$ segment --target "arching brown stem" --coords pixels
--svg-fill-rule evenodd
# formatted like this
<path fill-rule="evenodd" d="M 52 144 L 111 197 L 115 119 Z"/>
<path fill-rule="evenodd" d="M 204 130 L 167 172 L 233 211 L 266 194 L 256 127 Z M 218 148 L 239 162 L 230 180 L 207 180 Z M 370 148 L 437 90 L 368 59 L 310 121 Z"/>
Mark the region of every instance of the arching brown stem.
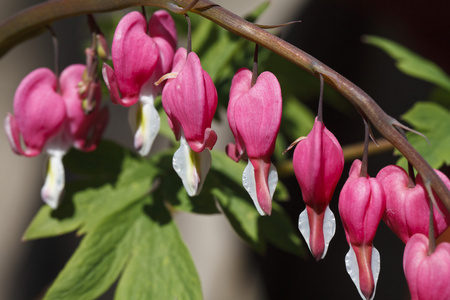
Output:
<path fill-rule="evenodd" d="M 358 112 L 367 118 L 374 127 L 396 148 L 402 153 L 421 175 L 425 184 L 429 184 L 445 205 L 450 212 L 450 192 L 431 167 L 395 128 L 393 124 L 398 122 L 382 110 L 371 97 L 350 81 L 335 71 L 305 52 L 221 7 L 207 0 L 199 0 L 190 11 L 200 15 L 223 27 L 227 30 L 270 50 L 283 57 L 317 77 L 321 74 L 326 82 L 350 101 Z M 11 17 L 0 25 L 0 55 L 2 55 L 15 45 L 36 34 L 43 30 L 45 26 L 57 20 L 72 16 L 98 12 L 103 12 L 122 9 L 128 7 L 145 5 L 161 7 L 176 12 L 193 4 L 192 0 L 56 0 L 52 0 L 29 8 Z"/>

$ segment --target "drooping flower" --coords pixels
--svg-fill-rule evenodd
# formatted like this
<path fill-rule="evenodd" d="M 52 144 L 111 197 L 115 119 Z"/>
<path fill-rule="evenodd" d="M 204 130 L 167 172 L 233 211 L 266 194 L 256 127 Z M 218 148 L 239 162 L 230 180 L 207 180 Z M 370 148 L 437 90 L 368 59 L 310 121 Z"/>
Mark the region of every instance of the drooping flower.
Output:
<path fill-rule="evenodd" d="M 277 185 L 278 177 L 276 170 L 270 160 L 274 150 L 276 138 L 280 127 L 282 108 L 282 98 L 280 85 L 276 77 L 271 72 L 264 72 L 259 75 L 255 84 L 251 86 L 252 72 L 242 67 L 233 78 L 230 93 L 230 99 L 227 112 L 228 122 L 234 136 L 236 145 L 231 144 L 227 145 L 227 153 L 234 161 L 239 161 L 244 155 L 248 155 L 248 164 L 244 171 L 243 178 L 243 185 L 251 197 L 260 215 L 271 215 L 273 193 Z"/>
<path fill-rule="evenodd" d="M 417 233 L 421 233 L 428 236 L 430 211 L 429 206 L 429 198 L 427 192 L 420 174 L 417 175 L 414 187 L 408 187 L 409 177 L 405 170 L 397 166 L 391 165 L 384 168 L 378 173 L 377 178 L 384 188 L 386 195 L 386 210 L 383 216 L 383 219 L 390 229 L 406 244 L 410 237 Z M 439 209 L 439 211 L 435 206 L 434 211 L 434 225 L 436 238 L 447 229 L 450 224 L 450 214 L 436 195 L 435 196 Z M 450 189 L 450 181 L 440 170 L 435 170 L 446 186 Z M 440 212 L 444 213 L 443 216 Z"/>
<path fill-rule="evenodd" d="M 188 54 L 186 48 L 179 48 L 174 57 L 173 68 L 163 90 L 162 97 L 163 107 L 168 117 L 169 124 L 173 131 L 177 140 L 181 140 L 180 147 L 176 152 L 173 159 L 173 167 L 182 180 L 186 190 L 191 197 L 199 194 L 211 164 L 211 157 L 209 152 L 217 141 L 217 134 L 210 128 L 217 105 L 217 91 L 208 73 L 202 69 L 200 61 L 196 53 L 192 52 Z"/>
<path fill-rule="evenodd" d="M 154 13 L 148 23 L 142 14 L 137 12 L 131 12 L 121 19 L 115 31 L 111 52 L 114 70 L 106 64 L 103 65 L 103 77 L 110 92 L 111 100 L 115 103 L 127 107 L 138 103 L 137 120 L 138 124 L 134 140 L 135 147 L 143 157 L 149 153 L 160 127 L 160 117 L 154 106 L 154 100 L 161 91 L 163 85 L 158 86 L 154 84 L 162 75 L 169 72 L 172 63 L 177 41 L 176 27 L 173 20 L 168 12 L 161 10 Z"/>
<path fill-rule="evenodd" d="M 299 229 L 306 241 L 314 257 L 318 260 L 325 257 L 330 241 L 334 235 L 336 226 L 334 216 L 332 212 L 328 207 L 343 170 L 344 162 L 344 158 L 342 149 L 339 143 L 333 134 L 325 127 L 324 123 L 316 118 L 314 124 L 313 128 L 306 138 L 302 139 L 296 146 L 293 158 L 293 164 L 296 177 L 301 189 L 302 195 L 306 208 L 300 215 L 299 220 Z"/>
<path fill-rule="evenodd" d="M 45 68 L 41 68 L 32 72 L 23 79 L 16 92 L 14 99 L 14 109 L 15 115 L 8 114 L 4 123 L 5 130 L 12 148 L 15 153 L 29 157 L 38 155 L 44 150 L 49 157 L 46 181 L 41 191 L 41 198 L 54 209 L 58 206 L 64 186 L 64 169 L 61 160 L 69 148 L 73 146 L 83 151 L 90 151 L 95 150 L 108 119 L 108 112 L 105 108 L 100 110 L 101 90 L 98 86 L 95 95 L 96 106 L 89 115 L 85 115 L 82 108 L 82 100 L 79 94 L 78 84 L 81 80 L 85 67 L 84 65 L 71 65 L 62 72 L 59 81 L 53 72 Z M 21 139 L 26 148 L 22 148 Z"/>
<path fill-rule="evenodd" d="M 427 300 L 450 299 L 450 287 L 449 283 L 450 275 L 450 243 L 443 242 L 438 245 L 433 253 L 428 254 L 429 240 L 425 235 L 419 233 L 412 236 L 406 244 L 403 259 L 403 267 L 408 284 L 411 296 L 411 300 Z"/>
<path fill-rule="evenodd" d="M 380 255 L 372 243 L 378 226 L 385 209 L 385 194 L 382 185 L 376 178 L 360 177 L 361 167 L 361 161 L 355 160 L 351 167 L 349 176 L 341 191 L 339 199 L 339 210 L 346 236 L 350 249 L 345 258 L 347 271 L 356 285 L 360 294 L 363 299 L 373 299 L 380 268 Z"/>

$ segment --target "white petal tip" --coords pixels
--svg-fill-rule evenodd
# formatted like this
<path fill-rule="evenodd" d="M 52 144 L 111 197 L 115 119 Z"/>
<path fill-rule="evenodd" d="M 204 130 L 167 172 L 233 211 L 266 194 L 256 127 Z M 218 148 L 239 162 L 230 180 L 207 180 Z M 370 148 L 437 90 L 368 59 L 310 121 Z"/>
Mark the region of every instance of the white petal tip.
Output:
<path fill-rule="evenodd" d="M 249 194 L 259 214 L 263 216 L 267 215 L 261 207 L 257 198 L 256 187 L 255 175 L 254 168 L 252 164 L 249 160 L 247 165 L 243 172 L 242 181 L 243 185 L 245 189 Z M 278 175 L 275 166 L 271 163 L 269 171 L 268 179 L 269 191 L 272 199 L 278 182 Z"/>
<path fill-rule="evenodd" d="M 137 113 L 139 122 L 137 130 L 135 134 L 134 141 L 134 145 L 140 155 L 144 156 L 148 155 L 151 149 L 155 139 L 159 131 L 160 127 L 160 117 L 156 109 L 153 104 L 153 101 L 147 103 L 139 103 L 139 107 Z"/>
<path fill-rule="evenodd" d="M 41 190 L 41 197 L 45 203 L 51 207 L 52 209 L 56 209 L 59 205 L 62 197 L 61 196 L 63 192 L 65 183 L 65 174 L 63 165 L 62 160 L 62 156 L 58 155 L 49 155 L 47 173 L 44 185 Z"/>
<path fill-rule="evenodd" d="M 326 256 L 331 240 L 334 236 L 336 229 L 336 224 L 334 215 L 330 208 L 327 206 L 325 213 L 323 224 L 324 246 L 324 250 L 322 256 L 319 258 L 322 259 Z M 310 251 L 312 253 L 310 242 L 310 229 L 309 220 L 307 212 L 307 208 L 299 215 L 298 226 L 299 230 L 307 244 Z"/>
<path fill-rule="evenodd" d="M 209 171 L 211 164 L 211 155 L 208 149 L 206 149 L 200 153 L 194 152 L 189 146 L 189 145 L 183 135 L 180 140 L 180 148 L 175 153 L 173 159 L 173 168 L 181 179 L 188 195 L 192 197 L 197 195 L 201 192 L 206 176 Z"/>
<path fill-rule="evenodd" d="M 345 257 L 345 263 L 347 272 L 358 290 L 359 294 L 362 299 L 366 300 L 366 298 L 363 294 L 360 287 L 359 272 L 358 261 L 357 263 L 356 255 L 351 245 L 349 251 Z M 373 299 L 375 295 L 377 282 L 380 271 L 380 255 L 377 249 L 373 246 L 372 251 L 371 268 L 374 281 L 374 289 L 372 295 L 370 299 L 371 300 Z"/>

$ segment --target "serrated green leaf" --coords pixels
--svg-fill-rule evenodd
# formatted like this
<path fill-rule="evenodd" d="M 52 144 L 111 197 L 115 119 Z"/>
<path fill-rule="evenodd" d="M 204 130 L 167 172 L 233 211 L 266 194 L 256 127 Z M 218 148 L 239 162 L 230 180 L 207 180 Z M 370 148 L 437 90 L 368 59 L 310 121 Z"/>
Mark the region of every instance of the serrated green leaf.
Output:
<path fill-rule="evenodd" d="M 140 158 L 133 156 L 127 152 L 123 152 L 126 154 L 109 157 L 112 164 L 119 163 L 122 171 L 120 175 L 114 174 L 104 177 L 102 187 L 95 189 L 89 188 L 93 179 L 88 178 L 81 181 L 69 182 L 66 186 L 66 196 L 61 205 L 57 210 L 53 211 L 47 206 L 43 206 L 39 211 L 27 229 L 24 235 L 24 239 L 27 240 L 60 235 L 66 233 L 79 229 L 80 234 L 84 233 L 98 222 L 102 221 L 102 218 L 121 210 L 140 199 L 144 195 L 150 191 L 153 181 L 159 170 L 148 162 Z M 84 156 L 75 155 L 78 162 L 82 165 L 86 164 L 83 159 L 92 162 L 97 155 L 89 153 Z M 112 177 L 117 178 L 115 184 L 105 183 L 110 181 Z M 113 149 L 118 146 L 108 143 Z M 117 154 L 121 152 L 116 151 Z"/>
<path fill-rule="evenodd" d="M 410 76 L 429 82 L 447 90 L 450 91 L 450 77 L 438 66 L 433 62 L 420 56 L 397 43 L 387 39 L 375 36 L 366 36 L 364 40 L 367 43 L 376 46 L 380 48 L 397 61 L 396 65 L 400 71 Z"/>
<path fill-rule="evenodd" d="M 95 299 L 106 291 L 116 280 L 129 258 L 130 253 L 133 249 L 132 245 L 137 238 L 137 230 L 133 230 L 138 222 L 140 214 L 142 211 L 142 205 L 135 205 L 123 210 L 106 218 L 91 232 L 85 236 L 77 249 L 46 294 L 44 300 L 61 299 L 69 300 L 88 299 Z"/>
<path fill-rule="evenodd" d="M 74 174 L 79 177 L 91 179 L 92 178 L 101 179 L 105 182 L 114 182 L 117 178 L 122 166 L 122 162 L 126 156 L 131 156 L 131 153 L 123 147 L 111 141 L 102 141 L 98 146 L 96 150 L 91 152 L 83 152 L 71 147 L 69 153 L 64 157 L 63 161 L 66 171 Z"/>
<path fill-rule="evenodd" d="M 157 201 L 151 206 L 144 207 L 146 218 L 140 218 L 136 225 L 138 239 L 133 247 L 131 258 L 121 278 L 114 299 L 134 300 L 145 299 L 176 299 L 181 300 L 202 299 L 202 293 L 199 278 L 189 253 L 180 236 L 177 227 L 161 201 Z"/>
<path fill-rule="evenodd" d="M 412 125 L 414 129 L 426 135 L 430 143 L 430 144 L 422 137 L 412 133 L 407 133 L 408 140 L 427 161 L 432 167 L 436 169 L 440 167 L 444 164 L 450 165 L 450 137 L 449 133 L 450 123 L 450 111 L 446 109 L 438 104 L 430 102 L 418 102 L 406 113 L 401 117 Z M 406 159 L 402 158 L 398 161 L 399 165 L 406 167 Z"/>

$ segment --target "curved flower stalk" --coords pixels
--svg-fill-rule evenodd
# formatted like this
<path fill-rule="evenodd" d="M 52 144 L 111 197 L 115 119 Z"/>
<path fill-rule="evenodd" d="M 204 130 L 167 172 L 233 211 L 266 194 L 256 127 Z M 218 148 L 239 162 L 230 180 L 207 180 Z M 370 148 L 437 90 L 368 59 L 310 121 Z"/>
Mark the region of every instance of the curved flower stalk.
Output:
<path fill-rule="evenodd" d="M 177 41 L 177 36 L 174 21 L 168 12 L 161 10 L 154 13 L 148 23 L 140 12 L 132 12 L 123 17 L 117 26 L 114 36 L 111 53 L 114 66 L 114 70 L 107 64 L 103 64 L 103 77 L 110 92 L 112 102 L 127 107 L 138 103 L 137 120 L 137 129 L 134 139 L 134 146 L 143 157 L 148 154 L 159 131 L 160 125 L 160 118 L 153 101 L 163 88 L 154 84 L 161 76 L 170 71 Z"/>
<path fill-rule="evenodd" d="M 316 117 L 313 128 L 306 138 L 301 139 L 296 146 L 293 158 L 293 165 L 296 177 L 301 189 L 306 208 L 299 216 L 299 229 L 305 239 L 312 254 L 317 261 L 324 258 L 327 252 L 328 246 L 335 232 L 336 225 L 334 216 L 329 207 L 334 191 L 342 173 L 344 165 L 344 157 L 342 149 L 339 143 L 335 137 L 325 126 L 323 122 Z"/>
<path fill-rule="evenodd" d="M 427 300 L 450 299 L 450 287 L 449 283 L 450 273 L 450 243 L 443 242 L 438 245 L 433 253 L 428 254 L 429 245 L 429 241 L 427 237 L 422 234 L 414 234 L 408 241 L 404 250 L 403 263 L 403 267 L 408 284 L 412 300 Z"/>
<path fill-rule="evenodd" d="M 282 98 L 280 85 L 276 77 L 271 72 L 263 72 L 257 78 L 256 82 L 252 87 L 252 72 L 242 67 L 233 78 L 230 93 L 230 99 L 227 111 L 228 122 L 234 136 L 236 145 L 229 144 L 226 151 L 229 157 L 236 161 L 248 156 L 248 164 L 243 173 L 243 183 L 244 187 L 250 195 L 260 215 L 270 215 L 272 208 L 272 199 L 278 180 L 276 169 L 270 160 L 274 150 L 276 138 L 280 127 L 282 108 Z"/>
<path fill-rule="evenodd" d="M 397 166 L 392 165 L 384 167 L 377 175 L 376 178 L 382 185 L 386 194 L 386 210 L 383 216 L 383 219 L 390 229 L 406 244 L 412 235 L 418 233 L 428 236 L 430 220 L 430 212 L 429 197 L 420 173 L 416 178 L 415 187 L 409 187 L 409 176 L 405 170 Z M 434 220 L 434 232 L 436 238 L 446 230 L 450 224 L 450 214 L 437 196 L 435 195 L 439 210 L 435 206 L 433 210 Z M 450 181 L 440 170 L 434 170 L 449 189 L 450 187 Z"/>
<path fill-rule="evenodd" d="M 385 194 L 382 186 L 376 178 L 360 177 L 361 167 L 361 160 L 355 160 L 350 170 L 349 177 L 343 187 L 339 199 L 339 210 L 346 236 L 347 241 L 350 245 L 350 249 L 345 258 L 347 271 L 358 289 L 362 299 L 373 299 L 375 293 L 376 285 L 380 269 L 380 256 L 377 250 L 372 244 L 378 226 L 385 209 Z"/>
<path fill-rule="evenodd" d="M 168 117 L 169 124 L 173 131 L 177 140 L 181 140 L 180 147 L 176 152 L 173 159 L 173 167 L 182 180 L 185 188 L 190 197 L 199 194 L 211 164 L 210 152 L 217 140 L 217 134 L 211 129 L 211 125 L 218 101 L 216 88 L 207 72 L 202 69 L 200 60 L 194 52 L 187 53 L 186 48 L 179 48 L 174 57 L 173 67 L 162 93 L 162 101 L 163 107 Z"/>
<path fill-rule="evenodd" d="M 100 109 L 101 93 L 98 85 L 95 94 L 95 107 L 89 115 L 85 115 L 82 106 L 82 99 L 78 92 L 79 90 L 78 84 L 81 80 L 86 67 L 78 64 L 66 68 L 58 79 L 53 72 L 45 68 L 41 68 L 32 72 L 23 79 L 16 92 L 14 99 L 14 109 L 15 115 L 8 114 L 4 122 L 4 127 L 13 151 L 18 154 L 30 157 L 39 155 L 44 150 L 49 157 L 46 180 L 41 192 L 41 197 L 48 205 L 54 209 L 58 207 L 64 187 L 65 177 L 62 159 L 69 148 L 73 146 L 83 151 L 94 151 L 108 120 L 108 112 L 106 108 Z M 22 140 L 25 148 L 22 147 Z"/>

